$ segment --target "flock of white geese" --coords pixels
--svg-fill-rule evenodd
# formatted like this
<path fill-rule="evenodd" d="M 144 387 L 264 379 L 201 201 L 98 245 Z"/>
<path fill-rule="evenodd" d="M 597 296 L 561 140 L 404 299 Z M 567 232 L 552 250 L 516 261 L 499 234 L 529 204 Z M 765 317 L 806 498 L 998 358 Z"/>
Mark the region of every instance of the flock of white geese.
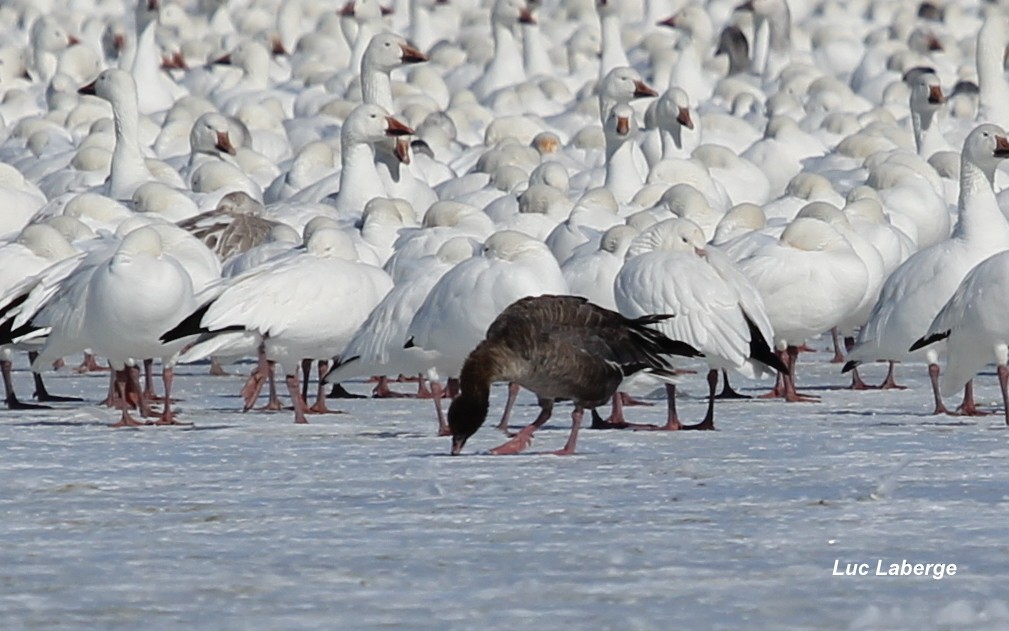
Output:
<path fill-rule="evenodd" d="M 633 321 L 637 318 L 704 357 L 710 394 L 708 413 L 700 425 L 681 424 L 669 375 L 667 429 L 712 428 L 715 389 L 731 397 L 730 374 L 778 377 L 771 394 L 792 402 L 816 399 L 797 390 L 797 360 L 809 339 L 830 334 L 854 388 L 867 388 L 856 367 L 867 362 L 891 362 L 883 388 L 895 388 L 894 363 L 925 359 L 938 414 L 948 411 L 942 398 L 964 388 L 960 413 L 976 414 L 970 381 L 987 363 L 996 363 L 1009 418 L 1009 170 L 1009 80 L 1009 10 L 1002 2 L 858 0 L 415 0 L 329 2 L 310 0 L 82 0 L 11 0 L 0 5 L 0 347 L 8 407 L 32 407 L 15 396 L 12 354 L 28 351 L 40 404 L 52 399 L 41 376 L 72 356 L 112 368 L 108 402 L 123 409 L 118 425 L 138 425 L 131 408 L 170 425 L 173 365 L 206 359 L 256 358 L 256 368 L 242 391 L 248 410 L 268 383 L 270 409 L 280 409 L 273 374 L 278 365 L 298 422 L 327 409 L 324 384 L 374 376 L 376 396 L 394 396 L 389 379 L 409 375 L 435 403 L 442 433 L 452 433 L 440 400 L 456 394 L 464 362 L 502 311 L 523 297 L 577 295 Z M 522 356 L 542 364 L 535 380 L 512 365 L 503 428 L 520 385 L 568 396 L 543 384 L 543 367 L 560 383 L 588 368 L 555 352 L 564 339 L 545 318 Z M 598 427 L 635 427 L 622 417 L 630 396 L 617 392 L 607 421 L 592 410 Z M 160 413 L 153 409 L 152 362 L 161 362 L 164 390 Z M 319 372 L 317 400 L 308 406 L 309 370 Z M 585 351 L 581 361 L 621 362 Z"/>

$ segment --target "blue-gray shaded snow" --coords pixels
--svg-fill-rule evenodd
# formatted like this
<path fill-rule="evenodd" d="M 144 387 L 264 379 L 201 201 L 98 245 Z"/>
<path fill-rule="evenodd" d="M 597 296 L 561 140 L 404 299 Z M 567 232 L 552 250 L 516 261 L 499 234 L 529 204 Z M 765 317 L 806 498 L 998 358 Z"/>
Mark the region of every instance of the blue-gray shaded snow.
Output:
<path fill-rule="evenodd" d="M 205 366 L 180 367 L 176 383 L 180 419 L 196 422 L 195 428 L 108 429 L 118 414 L 93 403 L 104 395 L 108 376 L 61 373 L 48 379 L 52 393 L 85 395 L 91 403 L 40 412 L 0 412 L 0 516 L 0 614 L 5 629 L 402 629 L 406 630 L 495 629 L 1005 629 L 1009 624 L 1006 462 L 1009 445 L 1001 414 L 982 418 L 933 417 L 922 365 L 901 366 L 897 375 L 908 391 L 856 392 L 823 388 L 846 382 L 823 353 L 801 356 L 799 382 L 824 398 L 820 404 L 785 404 L 774 400 L 718 402 L 715 432 L 582 431 L 577 457 L 538 454 L 563 446 L 570 408 L 559 404 L 555 417 L 538 435 L 528 455 L 501 458 L 478 454 L 504 440 L 491 426 L 503 403 L 504 388 L 494 389 L 490 422 L 468 442 L 466 457 L 448 457 L 449 438 L 437 437 L 430 400 L 329 400 L 345 414 L 312 416 L 308 426 L 295 426 L 289 412 L 239 414 L 241 377 L 207 377 Z M 834 562 L 868 563 L 873 573 L 878 561 L 957 564 L 957 574 L 944 577 L 832 577 Z M 702 418 L 706 385 L 699 375 L 685 378 L 678 409 L 686 422 Z M 663 423 L 664 401 L 627 409 L 632 421 Z M 991 374 L 979 379 L 978 401 L 991 410 L 1001 401 Z M 535 417 L 534 398 L 523 393 L 513 426 Z M 15 375 L 23 400 L 32 388 L 23 364 Z M 882 366 L 870 366 L 866 379 L 881 380 Z M 742 383 L 750 394 L 764 391 L 764 384 Z M 350 390 L 366 393 L 372 384 L 351 383 Z"/>

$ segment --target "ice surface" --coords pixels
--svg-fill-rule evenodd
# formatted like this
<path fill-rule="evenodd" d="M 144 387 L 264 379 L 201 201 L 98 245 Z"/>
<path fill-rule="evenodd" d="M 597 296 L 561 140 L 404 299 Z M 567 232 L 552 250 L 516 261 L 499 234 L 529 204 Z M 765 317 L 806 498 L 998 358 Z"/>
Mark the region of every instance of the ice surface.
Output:
<path fill-rule="evenodd" d="M 176 382 L 180 418 L 196 422 L 195 428 L 108 429 L 117 413 L 91 404 L 34 412 L 1 412 L 0 626 L 4 629 L 402 629 L 415 631 L 453 629 L 819 629 L 1009 629 L 1007 513 L 1009 442 L 1001 414 L 983 418 L 933 417 L 923 366 L 900 366 L 897 378 L 912 388 L 901 392 L 856 392 L 827 388 L 846 382 L 825 353 L 801 356 L 799 383 L 824 397 L 818 405 L 762 401 L 718 402 L 715 432 L 582 431 L 578 456 L 563 458 L 536 453 L 561 448 L 569 428 L 566 404 L 538 435 L 529 455 L 497 457 L 478 454 L 503 440 L 489 425 L 469 440 L 466 457 L 448 457 L 449 439 L 437 437 L 430 401 L 399 400 L 330 401 L 346 414 L 313 416 L 309 426 L 295 426 L 289 413 L 238 412 L 241 377 L 208 377 L 205 366 L 180 367 Z M 832 577 L 834 559 L 843 563 L 956 562 L 957 574 L 938 581 L 925 577 Z M 101 399 L 108 377 L 62 372 L 48 379 L 51 392 Z M 701 374 L 686 379 L 679 411 L 686 421 L 702 418 L 705 387 Z M 1001 400 L 990 373 L 978 381 L 978 402 L 992 410 Z M 632 421 L 661 423 L 665 404 L 627 409 Z M 534 398 L 523 393 L 515 422 L 529 422 L 535 415 Z M 22 359 L 15 378 L 23 400 L 32 390 Z M 868 367 L 867 382 L 882 379 L 882 366 Z M 504 387 L 493 394 L 492 415 L 501 409 Z M 352 382 L 348 388 L 364 394 L 371 385 Z"/>

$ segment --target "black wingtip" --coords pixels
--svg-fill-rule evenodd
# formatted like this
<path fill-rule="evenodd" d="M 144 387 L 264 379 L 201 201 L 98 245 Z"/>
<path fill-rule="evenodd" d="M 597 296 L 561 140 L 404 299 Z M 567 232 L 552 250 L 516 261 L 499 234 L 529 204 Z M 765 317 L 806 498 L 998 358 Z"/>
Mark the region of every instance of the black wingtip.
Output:
<path fill-rule="evenodd" d="M 913 352 L 949 337 L 951 333 L 951 329 L 946 331 L 934 334 L 926 337 L 920 338 L 911 345 L 908 352 Z"/>
<path fill-rule="evenodd" d="M 845 363 L 842 369 L 842 374 L 847 373 L 859 366 L 862 362 L 852 360 Z"/>
<path fill-rule="evenodd" d="M 201 326 L 201 321 L 213 303 L 212 301 L 205 304 L 184 319 L 177 325 L 168 331 L 162 334 L 158 339 L 163 343 L 167 343 L 173 341 L 192 335 L 204 333 L 208 332 L 208 329 Z"/>
<path fill-rule="evenodd" d="M 414 338 L 412 335 L 406 342 L 403 347 L 405 349 L 413 348 L 416 346 L 414 342 Z"/>
<path fill-rule="evenodd" d="M 782 374 L 788 375 L 790 372 L 787 366 L 773 350 L 759 329 L 749 316 L 744 313 L 744 317 L 747 323 L 750 334 L 750 357 L 755 360 L 777 371 Z"/>

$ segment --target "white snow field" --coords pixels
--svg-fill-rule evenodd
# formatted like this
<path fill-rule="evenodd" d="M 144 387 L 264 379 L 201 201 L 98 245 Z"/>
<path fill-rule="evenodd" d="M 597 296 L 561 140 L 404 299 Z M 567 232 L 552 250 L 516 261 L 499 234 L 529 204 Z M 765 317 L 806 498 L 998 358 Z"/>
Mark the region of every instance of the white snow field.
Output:
<path fill-rule="evenodd" d="M 0 412 L 0 627 L 7 630 L 310 629 L 494 630 L 989 629 L 1009 629 L 1009 543 L 1007 515 L 1009 440 L 1001 414 L 982 418 L 933 417 L 923 366 L 901 365 L 897 379 L 912 389 L 896 392 L 854 392 L 831 388 L 846 382 L 824 352 L 801 356 L 798 384 L 823 396 L 821 404 L 786 404 L 776 401 L 719 401 L 715 432 L 582 431 L 576 457 L 543 455 L 561 446 L 569 428 L 566 404 L 539 434 L 528 455 L 495 457 L 480 454 L 503 439 L 487 425 L 469 441 L 465 457 L 449 457 L 449 438 L 437 437 L 430 400 L 330 400 L 346 414 L 313 416 L 308 426 L 294 426 L 289 413 L 238 412 L 241 377 L 208 377 L 205 366 L 180 367 L 176 382 L 180 419 L 196 422 L 193 428 L 108 429 L 117 412 L 94 405 L 104 394 L 108 376 L 61 373 L 48 378 L 52 393 L 85 395 L 90 402 L 47 411 Z M 956 564 L 955 574 L 943 576 L 874 576 L 879 559 L 887 566 L 909 562 Z M 685 378 L 680 413 L 686 421 L 699 420 L 704 410 L 702 374 Z M 665 402 L 627 409 L 631 421 L 663 422 Z M 978 380 L 979 402 L 992 410 L 1001 405 L 991 373 Z M 835 562 L 868 564 L 868 576 L 832 576 Z M 513 424 L 529 422 L 537 412 L 532 397 L 524 392 Z M 32 389 L 23 359 L 15 376 L 24 401 Z M 496 387 L 489 424 L 502 407 L 504 387 Z M 881 380 L 884 366 L 869 366 L 867 381 Z M 371 384 L 351 383 L 352 391 L 367 393 Z M 751 393 L 764 391 L 764 384 L 741 384 Z M 245 375 L 249 363 L 230 368 Z"/>

